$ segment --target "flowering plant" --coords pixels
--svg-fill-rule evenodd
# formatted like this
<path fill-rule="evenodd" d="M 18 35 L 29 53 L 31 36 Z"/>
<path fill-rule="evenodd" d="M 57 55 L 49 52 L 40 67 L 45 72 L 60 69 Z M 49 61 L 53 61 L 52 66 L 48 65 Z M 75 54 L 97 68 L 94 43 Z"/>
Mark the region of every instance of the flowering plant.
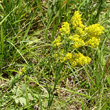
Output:
<path fill-rule="evenodd" d="M 87 46 L 94 48 L 98 47 L 99 45 L 100 39 L 100 35 L 104 32 L 104 28 L 99 24 L 98 23 L 96 24 L 91 25 L 87 27 L 82 23 L 82 19 L 80 14 L 77 10 L 72 17 L 71 19 L 71 23 L 70 24 L 67 22 L 63 22 L 60 29 L 59 28 L 60 34 L 56 39 L 55 37 L 55 39 L 52 43 L 55 48 L 57 48 L 57 52 L 54 55 L 54 56 L 58 61 L 66 63 L 68 61 L 73 66 L 82 65 L 90 63 L 91 59 L 87 56 L 85 56 L 78 50 L 82 47 Z"/>

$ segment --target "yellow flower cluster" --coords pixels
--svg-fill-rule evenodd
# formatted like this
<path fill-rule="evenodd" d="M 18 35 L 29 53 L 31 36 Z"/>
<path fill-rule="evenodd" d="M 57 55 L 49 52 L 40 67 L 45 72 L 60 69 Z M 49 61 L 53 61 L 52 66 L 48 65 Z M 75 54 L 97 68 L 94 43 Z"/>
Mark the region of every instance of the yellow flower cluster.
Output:
<path fill-rule="evenodd" d="M 20 72 L 20 75 L 24 74 L 25 72 L 26 74 L 26 69 L 27 68 L 23 67 Z"/>
<path fill-rule="evenodd" d="M 72 59 L 72 53 L 67 53 L 65 57 L 65 60 L 69 60 Z"/>
<path fill-rule="evenodd" d="M 75 60 L 78 65 L 82 65 L 90 63 L 91 59 L 87 56 L 82 55 L 84 54 L 79 53 L 77 54 L 75 54 Z"/>
<path fill-rule="evenodd" d="M 74 42 L 73 46 L 74 48 L 78 48 L 84 46 L 85 45 L 84 41 L 80 38 L 79 39 L 79 35 L 75 34 L 77 35 L 72 36 L 68 36 L 70 37 L 68 38 Z"/>
<path fill-rule="evenodd" d="M 66 61 L 70 62 L 72 66 L 82 65 L 90 63 L 91 59 L 87 56 L 84 56 L 81 52 L 80 54 L 81 47 L 85 46 L 89 46 L 93 48 L 98 47 L 100 40 L 100 36 L 103 32 L 104 34 L 104 29 L 101 25 L 97 23 L 98 24 L 89 25 L 91 26 L 86 27 L 83 25 L 81 16 L 79 12 L 77 10 L 72 17 L 71 20 L 72 30 L 70 27 L 68 22 L 66 22 L 62 23 L 60 30 L 59 28 L 60 34 L 52 43 L 54 47 L 58 47 L 56 53 L 58 53 L 54 56 L 58 57 L 56 59 L 61 62 L 66 62 Z M 74 51 L 75 49 L 77 52 L 76 54 Z M 72 33 L 69 32 L 74 32 Z M 63 49 L 63 53 L 62 51 Z"/>
<path fill-rule="evenodd" d="M 100 39 L 100 38 L 93 37 L 87 41 L 86 44 L 89 45 L 94 48 L 94 47 L 98 47 Z"/>
<path fill-rule="evenodd" d="M 52 42 L 54 46 L 60 46 L 61 42 L 60 44 L 61 39 L 59 35 L 53 42 Z"/>
<path fill-rule="evenodd" d="M 64 58 L 62 56 L 62 62 L 69 61 L 70 62 L 72 66 L 81 65 L 87 64 L 90 63 L 91 59 L 87 56 L 82 55 L 84 54 L 78 53 L 72 53 L 74 54 L 70 53 L 67 53 Z"/>
<path fill-rule="evenodd" d="M 72 17 L 71 20 L 72 21 L 73 29 L 75 29 L 77 27 L 84 28 L 84 26 L 81 20 L 81 14 L 80 16 L 79 11 L 76 11 Z"/>
<path fill-rule="evenodd" d="M 72 40 L 75 38 L 79 38 L 81 37 L 77 34 L 73 34 L 75 35 L 71 35 L 68 37 L 71 41 Z"/>
<path fill-rule="evenodd" d="M 63 23 L 60 29 L 59 29 L 61 33 L 61 35 L 70 34 L 70 30 L 69 23 L 67 22 L 63 22 Z"/>
<path fill-rule="evenodd" d="M 104 28 L 99 24 L 94 24 L 92 25 L 91 25 L 85 28 L 85 30 L 89 37 L 98 37 L 104 32 Z"/>
<path fill-rule="evenodd" d="M 97 47 L 98 47 L 100 40 L 100 38 L 99 38 L 102 33 L 104 32 L 104 28 L 99 24 L 95 24 L 91 25 L 85 28 L 85 32 L 87 33 L 88 39 L 86 42 L 86 45 L 88 45 L 92 47 L 92 48 Z"/>

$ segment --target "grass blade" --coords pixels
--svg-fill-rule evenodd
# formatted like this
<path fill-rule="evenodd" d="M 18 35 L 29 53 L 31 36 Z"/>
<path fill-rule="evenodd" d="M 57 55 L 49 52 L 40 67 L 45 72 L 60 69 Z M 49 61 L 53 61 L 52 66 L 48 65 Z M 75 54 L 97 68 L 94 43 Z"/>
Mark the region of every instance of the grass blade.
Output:
<path fill-rule="evenodd" d="M 2 69 L 3 61 L 3 30 L 1 26 L 1 35 L 0 48 L 0 69 L 1 67 L 0 73 L 2 73 Z"/>

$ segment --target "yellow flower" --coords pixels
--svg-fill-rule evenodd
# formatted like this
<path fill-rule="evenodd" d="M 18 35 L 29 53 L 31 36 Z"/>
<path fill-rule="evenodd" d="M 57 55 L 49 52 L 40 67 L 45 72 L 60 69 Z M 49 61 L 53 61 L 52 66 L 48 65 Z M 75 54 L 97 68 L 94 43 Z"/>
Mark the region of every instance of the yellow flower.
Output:
<path fill-rule="evenodd" d="M 20 70 L 19 74 L 22 75 L 23 74 Z"/>
<path fill-rule="evenodd" d="M 69 39 L 73 41 L 73 46 L 74 48 L 78 48 L 85 45 L 84 40 L 82 40 L 78 34 L 76 34 L 72 36 L 69 36 Z"/>
<path fill-rule="evenodd" d="M 73 52 L 75 50 L 81 51 L 81 49 L 80 47 L 87 45 L 87 46 L 91 46 L 93 48 L 98 47 L 100 40 L 100 35 L 104 32 L 104 28 L 99 24 L 98 23 L 96 24 L 91 25 L 87 27 L 86 28 L 82 22 L 81 13 L 80 15 L 79 11 L 75 11 L 75 12 L 71 19 L 71 23 L 74 30 L 71 31 L 70 29 L 71 29 L 68 22 L 63 22 L 60 29 L 59 28 L 60 34 L 60 36 L 59 36 L 52 42 L 53 46 L 57 46 L 58 47 L 55 53 L 58 53 L 54 55 L 55 59 L 60 62 L 65 62 L 63 63 L 69 62 L 72 66 L 83 65 L 90 63 L 91 59 L 87 56 L 85 56 L 81 53 L 77 53 Z M 79 47 L 80 49 L 78 49 Z M 84 52 L 83 50 L 82 52 Z M 70 33 L 71 32 L 73 33 Z M 72 50 L 72 53 L 71 51 Z"/>
<path fill-rule="evenodd" d="M 74 30 L 76 27 L 84 28 L 84 24 L 83 26 L 81 19 L 81 14 L 80 16 L 79 11 L 75 11 L 75 12 L 71 19 L 73 27 Z"/>
<path fill-rule="evenodd" d="M 55 46 L 60 46 L 62 44 L 60 43 L 61 39 L 60 36 L 59 36 L 51 43 Z"/>
<path fill-rule="evenodd" d="M 78 38 L 81 37 L 77 34 L 73 34 L 75 35 L 71 35 L 68 37 L 70 40 L 74 40 L 74 38 Z"/>
<path fill-rule="evenodd" d="M 60 62 L 71 61 L 72 59 L 72 53 L 69 53 L 69 52 L 64 56 L 66 57 L 60 56 Z"/>
<path fill-rule="evenodd" d="M 74 48 L 78 48 L 84 46 L 85 44 L 83 40 L 79 38 L 73 38 L 74 43 L 73 46 Z"/>
<path fill-rule="evenodd" d="M 73 35 L 74 38 L 78 38 L 81 37 L 77 34 Z"/>
<path fill-rule="evenodd" d="M 87 41 L 86 44 L 91 46 L 92 48 L 97 47 L 99 46 L 100 38 L 93 37 Z"/>
<path fill-rule="evenodd" d="M 66 58 L 64 57 L 60 57 L 60 62 L 62 63 L 66 61 Z"/>
<path fill-rule="evenodd" d="M 87 55 L 86 60 L 87 58 L 87 63 L 90 63 L 91 61 L 91 57 L 90 59 Z"/>
<path fill-rule="evenodd" d="M 77 26 L 75 33 L 81 36 L 84 36 L 86 33 L 82 28 L 78 27 Z"/>
<path fill-rule="evenodd" d="M 78 62 L 75 61 L 71 62 L 72 67 L 73 66 L 76 66 L 78 64 L 76 63 Z"/>
<path fill-rule="evenodd" d="M 20 75 L 24 74 L 25 72 L 26 74 L 26 69 L 27 68 L 23 67 L 20 72 Z"/>
<path fill-rule="evenodd" d="M 77 64 L 82 65 L 90 63 L 91 59 L 90 58 L 83 55 L 84 54 L 79 53 L 78 55 L 77 53 L 77 57 L 76 60 Z"/>
<path fill-rule="evenodd" d="M 67 60 L 72 59 L 72 53 L 67 53 L 65 56 Z"/>
<path fill-rule="evenodd" d="M 61 35 L 67 35 L 65 34 L 69 35 L 70 34 L 70 30 L 69 23 L 67 22 L 63 22 L 63 24 L 62 24 L 60 29 L 59 30 L 61 31 Z"/>
<path fill-rule="evenodd" d="M 71 63 L 72 63 L 72 66 L 81 65 L 87 64 L 90 63 L 91 59 L 87 56 L 82 55 L 84 54 L 78 53 L 74 53 L 73 55 L 73 59 Z"/>
<path fill-rule="evenodd" d="M 89 36 L 90 37 L 98 37 L 104 32 L 104 28 L 99 24 L 92 24 L 94 25 L 90 25 L 90 26 L 85 28 L 85 30 Z"/>
<path fill-rule="evenodd" d="M 26 72 L 26 68 L 24 66 L 21 71 L 24 73 Z"/>
<path fill-rule="evenodd" d="M 57 61 L 58 59 L 58 54 L 55 53 L 53 56 Z"/>
<path fill-rule="evenodd" d="M 68 52 L 65 56 L 66 57 L 60 56 L 60 61 L 61 63 L 67 61 L 69 61 L 70 62 L 72 66 L 82 65 L 90 63 L 91 59 L 87 56 L 82 55 L 84 54 L 78 53 L 73 53 L 73 54 Z"/>
<path fill-rule="evenodd" d="M 73 36 L 71 36 L 67 37 L 71 40 L 73 39 Z"/>

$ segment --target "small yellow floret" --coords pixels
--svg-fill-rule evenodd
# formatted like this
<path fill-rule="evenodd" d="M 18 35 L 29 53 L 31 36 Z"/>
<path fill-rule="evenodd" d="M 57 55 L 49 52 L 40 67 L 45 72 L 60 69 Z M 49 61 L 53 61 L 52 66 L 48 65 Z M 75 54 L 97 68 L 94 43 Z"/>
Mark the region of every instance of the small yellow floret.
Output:
<path fill-rule="evenodd" d="M 26 69 L 27 68 L 23 67 L 20 72 L 20 75 L 24 74 L 25 72 L 26 74 Z"/>
<path fill-rule="evenodd" d="M 54 46 L 60 46 L 61 42 L 60 44 L 61 39 L 59 35 L 52 43 Z"/>
<path fill-rule="evenodd" d="M 75 33 L 81 36 L 84 36 L 86 33 L 82 28 L 78 27 L 77 26 Z"/>
<path fill-rule="evenodd" d="M 72 66 L 76 66 L 77 64 L 76 60 L 75 62 L 74 60 L 71 64 Z"/>
<path fill-rule="evenodd" d="M 73 35 L 74 38 L 78 38 L 81 37 L 77 34 Z"/>
<path fill-rule="evenodd" d="M 65 57 L 66 57 L 67 60 L 72 59 L 72 53 L 67 53 Z"/>
<path fill-rule="evenodd" d="M 62 63 L 66 61 L 66 57 L 60 57 L 60 62 Z"/>
<path fill-rule="evenodd" d="M 24 73 L 26 72 L 26 68 L 24 66 L 21 71 Z"/>
<path fill-rule="evenodd" d="M 67 22 L 63 22 L 63 24 L 62 24 L 60 29 L 59 30 L 61 31 L 61 35 L 69 34 L 68 35 L 70 34 L 70 30 L 69 23 Z"/>
<path fill-rule="evenodd" d="M 70 40 L 74 40 L 74 38 L 78 38 L 81 37 L 77 34 L 73 35 L 71 35 L 68 37 Z"/>
<path fill-rule="evenodd" d="M 22 75 L 23 74 L 20 70 L 19 74 Z"/>
<path fill-rule="evenodd" d="M 73 36 L 71 36 L 67 37 L 71 40 L 73 39 Z"/>

